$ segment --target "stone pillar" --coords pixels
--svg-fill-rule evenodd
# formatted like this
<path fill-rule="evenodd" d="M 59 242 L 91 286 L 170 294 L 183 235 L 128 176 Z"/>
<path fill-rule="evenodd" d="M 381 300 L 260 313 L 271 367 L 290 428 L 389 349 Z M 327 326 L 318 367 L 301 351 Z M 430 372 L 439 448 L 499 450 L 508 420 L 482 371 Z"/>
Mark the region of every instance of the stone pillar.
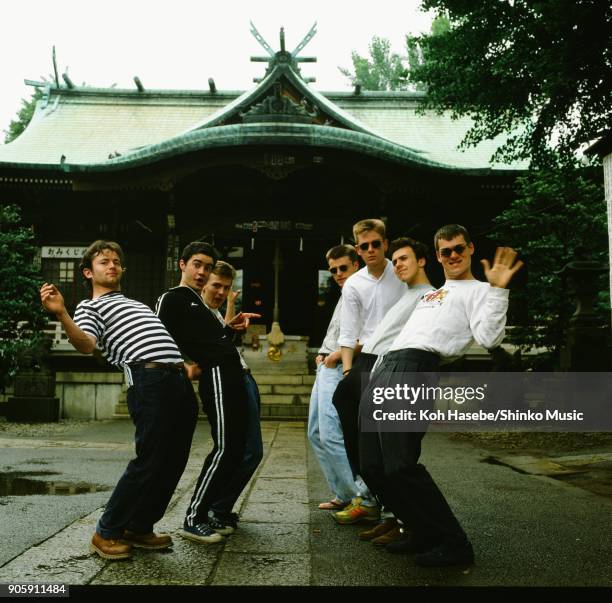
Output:
<path fill-rule="evenodd" d="M 566 275 L 569 288 L 577 302 L 577 307 L 569 322 L 566 343 L 561 352 L 561 369 L 569 371 L 609 371 L 610 357 L 610 338 L 608 330 L 594 310 L 598 289 L 598 277 L 606 271 L 606 267 L 598 262 L 590 261 L 575 261 L 567 264 L 561 272 Z"/>
<path fill-rule="evenodd" d="M 603 157 L 604 181 L 605 195 L 607 206 L 608 227 L 609 241 L 609 265 L 610 287 L 610 298 L 612 301 L 612 152 Z"/>

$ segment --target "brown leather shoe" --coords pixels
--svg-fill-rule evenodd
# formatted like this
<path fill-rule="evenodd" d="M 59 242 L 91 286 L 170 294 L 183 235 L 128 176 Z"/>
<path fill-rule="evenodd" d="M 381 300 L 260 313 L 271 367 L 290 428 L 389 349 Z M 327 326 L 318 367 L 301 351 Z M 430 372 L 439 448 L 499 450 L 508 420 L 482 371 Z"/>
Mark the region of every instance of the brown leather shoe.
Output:
<path fill-rule="evenodd" d="M 391 530 L 382 535 L 375 538 L 371 540 L 371 543 L 376 546 L 385 546 L 391 542 L 398 540 L 403 537 L 403 533 L 401 531 L 400 525 L 398 524 Z"/>
<path fill-rule="evenodd" d="M 131 544 L 127 544 L 117 539 L 104 539 L 99 533 L 95 532 L 90 545 L 90 550 L 105 559 L 116 560 L 129 558 L 131 556 L 132 546 Z"/>
<path fill-rule="evenodd" d="M 173 544 L 171 537 L 167 534 L 156 534 L 152 532 L 144 534 L 139 534 L 126 529 L 121 540 L 133 546 L 133 547 L 149 549 L 163 549 L 171 547 Z"/>
<path fill-rule="evenodd" d="M 373 528 L 360 532 L 359 531 L 358 537 L 362 540 L 371 540 L 379 537 L 399 526 L 395 518 L 386 518 L 380 523 L 376 524 Z"/>

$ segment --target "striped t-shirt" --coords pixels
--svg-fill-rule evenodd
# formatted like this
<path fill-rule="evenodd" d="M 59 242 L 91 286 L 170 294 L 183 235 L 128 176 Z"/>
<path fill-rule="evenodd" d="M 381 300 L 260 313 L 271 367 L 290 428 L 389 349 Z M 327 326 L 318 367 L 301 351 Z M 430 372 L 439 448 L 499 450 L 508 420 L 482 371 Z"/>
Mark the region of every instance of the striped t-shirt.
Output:
<path fill-rule="evenodd" d="M 183 360 L 178 347 L 163 324 L 150 308 L 140 302 L 127 298 L 121 292 L 109 292 L 95 299 L 82 301 L 78 304 L 74 317 L 75 323 L 85 332 L 94 336 L 100 349 L 109 362 L 120 369 L 133 362 L 148 361 L 166 363 L 179 363 Z"/>

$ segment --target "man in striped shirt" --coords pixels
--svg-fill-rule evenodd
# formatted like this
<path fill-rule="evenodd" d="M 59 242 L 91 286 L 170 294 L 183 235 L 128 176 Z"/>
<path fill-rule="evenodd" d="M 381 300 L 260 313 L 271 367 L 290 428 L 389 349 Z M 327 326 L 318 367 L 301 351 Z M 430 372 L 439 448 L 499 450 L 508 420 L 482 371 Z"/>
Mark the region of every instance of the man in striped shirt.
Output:
<path fill-rule="evenodd" d="M 146 305 L 123 296 L 119 287 L 124 270 L 123 252 L 116 242 L 97 240 L 87 249 L 81 264 L 82 273 L 91 290 L 92 299 L 79 302 L 73 320 L 66 310 L 62 295 L 54 285 L 46 283 L 41 287 L 41 302 L 47 311 L 53 313 L 62 324 L 70 341 L 79 352 L 89 354 L 97 347 L 111 364 L 124 370 L 128 387 L 127 394 L 128 409 L 136 428 L 135 435 L 136 457 L 131 460 L 115 488 L 97 525 L 91 544 L 91 550 L 106 559 L 122 559 L 130 556 L 133 548 L 164 549 L 172 546 L 172 538 L 166 534 L 155 534 L 152 527 L 163 516 L 187 462 L 197 416 L 197 402 L 179 349 L 162 323 Z"/>

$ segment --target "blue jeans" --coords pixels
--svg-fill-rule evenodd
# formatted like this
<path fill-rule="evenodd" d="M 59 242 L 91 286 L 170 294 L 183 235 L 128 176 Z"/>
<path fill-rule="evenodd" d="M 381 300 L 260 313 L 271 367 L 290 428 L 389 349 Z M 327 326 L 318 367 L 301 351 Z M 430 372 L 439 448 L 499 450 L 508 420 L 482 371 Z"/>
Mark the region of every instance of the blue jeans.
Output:
<path fill-rule="evenodd" d="M 342 427 L 336 410 L 332 403 L 332 398 L 336 387 L 342 378 L 342 365 L 338 364 L 335 368 L 327 368 L 322 362 L 318 367 L 310 401 L 308 427 L 308 438 L 319 462 L 329 486 L 335 497 L 344 502 L 348 502 L 353 498 L 362 494 L 348 459 L 345 448 Z"/>
<path fill-rule="evenodd" d="M 135 444 L 136 458 L 132 459 L 117 484 L 96 527 L 97 532 L 104 538 L 111 539 L 121 538 L 125 529 L 140 533 L 149 533 L 163 515 L 187 463 L 198 412 L 197 401 L 191 383 L 183 373 L 166 369 L 137 367 L 132 369 L 133 384 L 127 391 L 127 402 L 130 415 L 135 425 Z"/>
<path fill-rule="evenodd" d="M 263 457 L 263 447 L 260 423 L 260 397 L 258 387 L 253 377 L 245 372 L 244 378 L 248 397 L 248 406 L 246 410 L 247 420 L 247 438 L 245 452 L 240 467 L 228 482 L 227 487 L 222 496 L 211 504 L 210 509 L 218 513 L 230 513 L 235 503 L 253 475 Z"/>

